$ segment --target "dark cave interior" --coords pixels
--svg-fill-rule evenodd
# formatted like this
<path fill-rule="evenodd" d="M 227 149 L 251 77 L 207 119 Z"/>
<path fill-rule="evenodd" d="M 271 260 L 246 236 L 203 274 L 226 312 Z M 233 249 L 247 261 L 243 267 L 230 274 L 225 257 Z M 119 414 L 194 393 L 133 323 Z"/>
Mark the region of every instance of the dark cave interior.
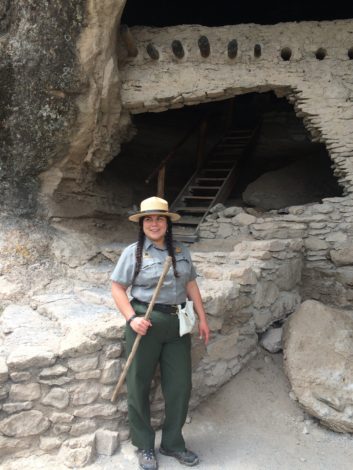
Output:
<path fill-rule="evenodd" d="M 293 2 L 285 2 L 281 0 L 271 0 L 264 2 L 237 2 L 233 0 L 219 0 L 215 3 L 202 0 L 169 2 L 162 0 L 153 0 L 148 2 L 140 0 L 128 0 L 124 10 L 121 22 L 130 26 L 141 25 L 161 27 L 185 24 L 200 24 L 206 26 L 219 26 L 233 24 L 251 23 L 264 24 L 275 24 L 281 22 L 314 21 L 318 21 L 353 18 L 353 4 L 345 1 L 327 2 L 311 2 L 300 0 Z"/>
<path fill-rule="evenodd" d="M 148 185 L 145 181 L 151 173 L 188 131 L 207 114 L 209 121 L 205 151 L 206 158 L 225 131 L 225 126 L 229 124 L 229 108 L 232 103 L 232 127 L 245 129 L 258 124 L 261 125 L 258 140 L 254 149 L 247 157 L 240 161 L 233 189 L 227 200 L 226 205 L 256 206 L 266 210 L 321 201 L 323 197 L 342 196 L 342 190 L 334 176 L 331 167 L 332 163 L 324 144 L 313 142 L 302 121 L 296 116 L 292 105 L 284 98 L 277 98 L 273 92 L 265 93 L 249 93 L 235 97 L 232 102 L 228 100 L 206 103 L 158 113 L 148 113 L 133 115 L 133 122 L 137 132 L 133 139 L 122 146 L 122 151 L 105 170 L 104 174 L 117 175 L 124 181 L 129 181 L 134 193 L 134 199 L 138 201 L 156 192 L 157 178 L 153 178 Z M 196 169 L 196 153 L 199 133 L 195 132 L 177 151 L 166 167 L 166 199 L 173 201 Z M 263 195 L 258 203 L 253 195 L 260 191 Z M 249 195 L 249 186 L 256 182 Z M 267 194 L 270 201 L 265 201 Z"/>

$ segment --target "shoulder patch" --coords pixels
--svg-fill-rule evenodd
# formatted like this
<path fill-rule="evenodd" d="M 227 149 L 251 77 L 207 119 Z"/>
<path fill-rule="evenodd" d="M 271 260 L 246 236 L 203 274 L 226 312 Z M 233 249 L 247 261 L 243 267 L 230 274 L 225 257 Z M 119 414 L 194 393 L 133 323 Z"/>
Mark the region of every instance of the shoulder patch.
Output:
<path fill-rule="evenodd" d="M 145 251 L 143 254 L 143 258 L 149 258 L 152 256 L 147 252 Z"/>
<path fill-rule="evenodd" d="M 182 251 L 182 250 L 180 246 L 176 246 L 175 251 L 175 253 L 181 253 Z"/>

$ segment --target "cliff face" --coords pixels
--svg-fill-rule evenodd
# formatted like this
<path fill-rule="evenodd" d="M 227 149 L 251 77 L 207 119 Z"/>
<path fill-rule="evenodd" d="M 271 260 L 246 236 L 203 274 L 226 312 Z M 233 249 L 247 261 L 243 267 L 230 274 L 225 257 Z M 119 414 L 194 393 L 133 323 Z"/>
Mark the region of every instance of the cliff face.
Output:
<path fill-rule="evenodd" d="M 92 168 L 90 155 L 96 155 L 96 161 L 108 161 L 118 148 L 117 137 L 113 135 L 119 116 L 119 95 L 117 65 L 115 57 L 116 27 L 125 2 L 109 0 L 52 0 L 8 0 L 0 6 L 0 114 L 1 162 L 0 179 L 3 190 L 2 207 L 21 213 L 32 212 L 38 208 L 38 192 L 51 196 L 65 178 L 81 181 L 82 186 L 88 180 L 90 171 L 99 171 L 99 163 Z M 107 98 L 111 104 L 108 110 L 105 106 Z"/>

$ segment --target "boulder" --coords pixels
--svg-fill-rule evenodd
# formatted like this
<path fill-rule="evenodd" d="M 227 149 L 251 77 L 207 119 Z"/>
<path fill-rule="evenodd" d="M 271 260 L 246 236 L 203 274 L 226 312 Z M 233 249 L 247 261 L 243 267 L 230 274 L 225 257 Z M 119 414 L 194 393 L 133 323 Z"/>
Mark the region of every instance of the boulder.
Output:
<path fill-rule="evenodd" d="M 265 332 L 261 338 L 260 343 L 263 348 L 272 353 L 276 353 L 282 350 L 282 335 L 283 329 L 284 328 L 281 327 L 277 328 L 270 328 Z"/>
<path fill-rule="evenodd" d="M 352 265 L 353 263 L 353 244 L 349 242 L 348 242 L 340 244 L 338 247 L 330 251 L 330 255 L 331 259 L 335 265 L 339 267 L 341 266 L 345 266 Z"/>
<path fill-rule="evenodd" d="M 338 432 L 353 432 L 353 404 L 352 400 L 353 378 L 353 369 L 351 360 L 353 353 L 353 311 L 332 308 L 314 300 L 307 300 L 301 304 L 297 311 L 288 318 L 284 328 L 283 346 L 285 370 L 297 399 L 307 412 L 320 420 L 322 424 Z"/>
<path fill-rule="evenodd" d="M 297 161 L 277 170 L 265 173 L 249 184 L 243 193 L 243 200 L 248 204 L 268 210 L 273 209 L 279 209 L 290 206 L 318 201 L 327 194 L 327 189 L 330 184 L 331 178 L 328 170 L 322 171 L 318 176 L 317 165 L 317 158 L 314 154 L 313 156 Z"/>

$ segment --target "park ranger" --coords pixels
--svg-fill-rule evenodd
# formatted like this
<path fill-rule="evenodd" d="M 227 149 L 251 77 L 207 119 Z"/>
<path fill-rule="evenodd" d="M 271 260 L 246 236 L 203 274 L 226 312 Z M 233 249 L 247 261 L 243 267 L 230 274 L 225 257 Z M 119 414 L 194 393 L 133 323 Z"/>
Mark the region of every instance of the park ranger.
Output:
<path fill-rule="evenodd" d="M 180 243 L 173 242 L 172 223 L 181 217 L 177 214 L 169 211 L 167 200 L 156 197 L 151 197 L 141 202 L 139 212 L 129 217 L 130 221 L 137 222 L 140 228 L 137 242 L 130 245 L 123 251 L 112 274 L 112 295 L 119 310 L 126 319 L 126 348 L 128 354 L 137 335 L 143 336 L 127 375 L 128 401 L 128 411 L 132 443 L 137 447 L 139 468 L 143 470 L 155 470 L 158 466 L 155 454 L 155 433 L 150 422 L 150 412 L 149 397 L 151 383 L 158 363 L 161 371 L 161 384 L 165 402 L 165 414 L 160 449 L 160 453 L 175 458 L 181 463 L 190 467 L 199 463 L 198 455 L 186 448 L 182 433 L 182 428 L 186 419 L 191 390 L 191 339 L 189 333 L 180 336 L 177 311 L 184 306 L 186 299 L 192 300 L 199 322 L 198 328 L 200 337 L 207 343 L 209 338 L 209 329 L 199 289 L 196 280 L 196 273 L 187 247 Z M 172 257 L 172 266 L 166 276 L 149 320 L 143 318 L 161 274 L 166 256 Z M 130 302 L 126 291 L 130 286 L 132 298 Z"/>

